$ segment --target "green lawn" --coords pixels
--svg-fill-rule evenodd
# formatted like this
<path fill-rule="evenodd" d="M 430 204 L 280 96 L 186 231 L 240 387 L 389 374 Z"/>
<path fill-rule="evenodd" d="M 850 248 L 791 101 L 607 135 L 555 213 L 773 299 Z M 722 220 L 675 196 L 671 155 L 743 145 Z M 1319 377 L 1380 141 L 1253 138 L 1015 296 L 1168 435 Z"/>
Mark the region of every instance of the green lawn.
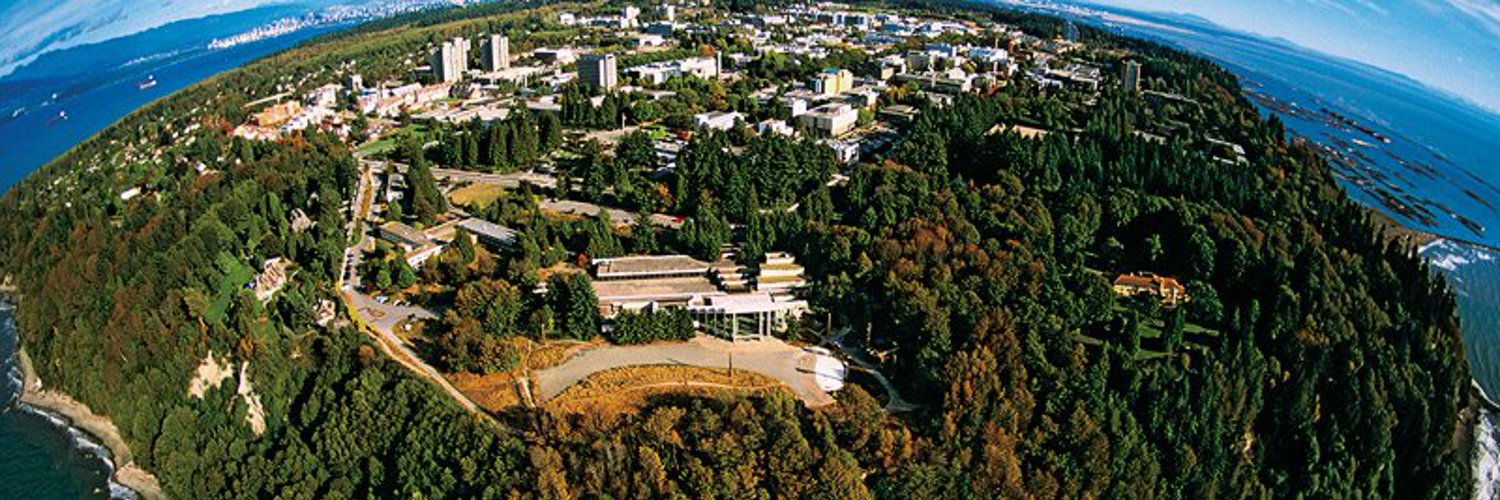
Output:
<path fill-rule="evenodd" d="M 356 152 L 369 156 L 386 155 L 393 151 L 408 136 L 415 137 L 419 143 L 425 143 L 431 131 L 427 125 L 413 124 L 390 130 L 379 139 L 356 148 Z"/>
<path fill-rule="evenodd" d="M 225 252 L 220 252 L 214 259 L 215 266 L 220 270 L 221 276 L 215 283 L 212 300 L 208 308 L 205 312 L 205 319 L 210 322 L 217 323 L 222 321 L 227 310 L 237 291 L 251 281 L 255 274 L 254 269 L 242 263 L 231 255 Z"/>

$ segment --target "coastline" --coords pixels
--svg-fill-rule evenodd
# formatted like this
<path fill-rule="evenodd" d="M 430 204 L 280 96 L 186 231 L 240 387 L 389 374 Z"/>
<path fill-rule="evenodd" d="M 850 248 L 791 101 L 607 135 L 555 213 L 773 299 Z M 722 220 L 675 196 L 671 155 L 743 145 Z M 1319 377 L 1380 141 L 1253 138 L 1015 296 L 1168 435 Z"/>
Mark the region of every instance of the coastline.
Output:
<path fill-rule="evenodd" d="M 17 363 L 22 373 L 23 382 L 19 399 L 20 404 L 50 412 L 62 417 L 73 427 L 83 431 L 96 439 L 109 450 L 114 461 L 111 480 L 133 491 L 143 499 L 154 500 L 167 498 L 155 476 L 135 463 L 132 452 L 119 433 L 118 429 L 110 419 L 93 413 L 88 406 L 59 391 L 42 388 L 42 383 L 34 371 L 29 356 L 23 346 L 17 349 Z"/>

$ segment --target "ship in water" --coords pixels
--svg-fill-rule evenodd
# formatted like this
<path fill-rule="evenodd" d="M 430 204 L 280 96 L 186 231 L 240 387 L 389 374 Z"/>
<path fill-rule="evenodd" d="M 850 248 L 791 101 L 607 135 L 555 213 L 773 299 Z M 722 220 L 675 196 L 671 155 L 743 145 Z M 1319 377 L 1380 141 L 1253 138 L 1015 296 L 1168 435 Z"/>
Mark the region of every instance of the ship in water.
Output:
<path fill-rule="evenodd" d="M 51 118 L 45 123 L 48 125 L 54 125 L 60 122 L 67 120 L 68 116 L 66 110 L 60 110 L 57 116 Z"/>
<path fill-rule="evenodd" d="M 137 83 L 138 90 L 143 91 L 150 89 L 158 85 L 158 81 L 154 77 L 154 75 L 149 75 L 147 78 L 142 80 Z"/>

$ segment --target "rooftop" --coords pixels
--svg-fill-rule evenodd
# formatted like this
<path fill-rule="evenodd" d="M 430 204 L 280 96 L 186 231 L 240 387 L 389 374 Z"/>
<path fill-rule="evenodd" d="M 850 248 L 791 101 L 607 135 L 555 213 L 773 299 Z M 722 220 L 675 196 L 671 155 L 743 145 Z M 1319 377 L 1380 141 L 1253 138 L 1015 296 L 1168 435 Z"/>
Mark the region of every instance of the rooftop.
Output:
<path fill-rule="evenodd" d="M 659 256 L 639 256 L 599 259 L 594 260 L 595 276 L 601 278 L 620 278 L 643 277 L 678 274 L 692 274 L 696 273 L 707 274 L 711 264 L 683 255 L 661 255 Z"/>
<path fill-rule="evenodd" d="M 505 242 L 513 241 L 517 238 L 518 234 L 515 230 L 486 220 L 475 218 L 471 218 L 462 221 L 458 225 L 469 232 L 482 237 Z"/>
<path fill-rule="evenodd" d="M 424 233 L 409 225 L 395 221 L 391 221 L 380 226 L 381 232 L 389 237 L 401 240 L 400 243 L 405 243 L 418 246 L 428 243 L 430 239 Z"/>
<path fill-rule="evenodd" d="M 691 311 L 708 312 L 727 314 L 752 313 L 794 309 L 807 307 L 806 301 L 774 296 L 768 293 L 752 293 L 746 294 L 711 296 L 706 296 L 689 305 Z"/>
<path fill-rule="evenodd" d="M 601 304 L 638 301 L 685 301 L 699 296 L 723 294 L 706 276 L 693 277 L 613 280 L 609 281 L 593 281 L 593 285 L 595 293 Z"/>

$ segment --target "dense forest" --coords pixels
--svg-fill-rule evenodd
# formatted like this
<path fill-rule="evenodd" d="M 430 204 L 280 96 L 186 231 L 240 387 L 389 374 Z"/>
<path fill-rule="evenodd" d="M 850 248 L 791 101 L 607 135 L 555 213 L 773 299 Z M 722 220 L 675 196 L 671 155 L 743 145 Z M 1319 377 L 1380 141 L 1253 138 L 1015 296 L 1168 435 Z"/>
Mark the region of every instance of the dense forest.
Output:
<path fill-rule="evenodd" d="M 326 75 L 352 57 L 375 76 L 400 74 L 400 57 L 452 34 L 499 27 L 515 34 L 514 50 L 546 41 L 550 5 L 507 3 L 408 16 L 328 37 L 204 82 L 135 113 L 23 180 L 0 201 L 0 266 L 19 285 L 18 328 L 42 378 L 116 421 L 138 460 L 175 497 L 700 498 L 1467 497 L 1471 488 L 1469 376 L 1450 292 L 1405 245 L 1391 240 L 1339 188 L 1324 161 L 1243 99 L 1234 75 L 1196 56 L 1084 28 L 1091 51 L 1132 51 L 1159 84 L 1203 103 L 1194 109 L 1160 109 L 1139 96 L 1106 89 L 1091 108 L 1024 82 L 941 109 L 927 106 L 887 156 L 846 169 L 847 183 L 830 189 L 831 154 L 809 141 L 701 133 L 687 145 L 675 177 L 656 182 L 637 174 L 655 167 L 639 135 L 626 138 L 611 154 L 585 149 L 575 167 L 587 197 L 686 216 L 684 228 L 661 236 L 645 225 L 620 234 L 602 220 L 555 223 L 537 220 L 524 201 L 494 204 L 492 219 L 521 219 L 526 258 L 456 291 L 458 307 L 441 321 L 454 329 L 452 353 L 504 350 L 488 336 L 538 329 L 519 301 L 565 333 L 596 330 L 582 286 L 554 277 L 552 295 L 522 299 L 515 286 L 536 284 L 535 268 L 565 260 L 567 254 L 608 255 L 663 246 L 701 255 L 717 251 L 735 222 L 751 251 L 793 250 L 815 284 L 811 300 L 839 332 L 881 354 L 881 368 L 918 409 L 895 415 L 855 384 L 832 407 L 809 410 L 788 396 L 665 397 L 630 415 L 565 415 L 533 410 L 492 420 L 473 416 L 384 356 L 343 320 L 317 326 L 315 305 L 335 301 L 347 234 L 342 210 L 353 196 L 356 160 L 337 138 L 312 133 L 273 143 L 228 138 L 247 101 L 306 75 Z M 633 112 L 618 108 L 605 116 L 520 116 L 488 127 L 442 130 L 434 161 L 496 171 L 520 168 L 558 146 L 559 126 L 604 127 Z M 192 397 L 188 383 L 208 353 L 244 364 L 267 414 L 264 433 L 245 425 L 246 403 L 230 386 Z M 1109 279 L 1140 270 L 1175 276 L 1187 283 L 1194 300 L 1176 309 L 1114 294 Z M 1044 37 L 1060 29 L 1056 19 L 947 4 L 894 6 L 1012 24 Z M 685 336 L 683 316 L 627 315 L 610 340 L 626 343 Z M 293 263 L 290 284 L 264 303 L 243 285 L 276 256 Z M 1135 132 L 1147 121 L 1168 118 L 1199 132 L 1157 141 Z M 1218 161 L 1206 146 L 1207 136 L 1243 145 L 1249 164 Z M 1001 123 L 1043 124 L 1056 132 L 1036 139 L 994 130 Z M 452 368 L 495 368 L 470 365 L 499 353 L 440 359 Z M 391 281 L 424 279 L 417 270 L 373 268 Z M 747 99 L 726 96 L 710 105 L 756 113 Z M 751 69 L 775 79 L 782 63 L 764 60 Z M 765 5 L 734 0 L 725 7 L 751 11 Z M 294 230 L 294 210 L 314 222 Z M 423 205 L 446 203 L 429 192 Z"/>

